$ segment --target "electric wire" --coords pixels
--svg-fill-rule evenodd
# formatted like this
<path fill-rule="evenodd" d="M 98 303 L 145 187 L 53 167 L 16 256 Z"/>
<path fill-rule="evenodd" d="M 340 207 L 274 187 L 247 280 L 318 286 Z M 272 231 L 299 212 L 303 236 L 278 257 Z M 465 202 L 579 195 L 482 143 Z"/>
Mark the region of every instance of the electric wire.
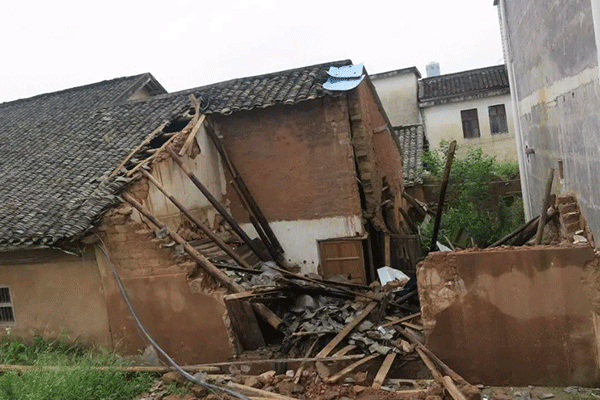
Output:
<path fill-rule="evenodd" d="M 111 265 L 113 274 L 120 292 L 139 329 L 156 350 L 159 353 L 166 359 L 168 363 L 187 379 L 210 390 L 217 390 L 222 391 L 230 395 L 238 398 L 242 400 L 250 400 L 249 398 L 235 391 L 205 382 L 198 379 L 184 370 L 162 349 L 145 328 L 135 311 L 121 279 L 116 270 L 115 265 L 108 252 L 101 238 L 97 235 L 102 244 L 99 246 L 105 256 Z"/>

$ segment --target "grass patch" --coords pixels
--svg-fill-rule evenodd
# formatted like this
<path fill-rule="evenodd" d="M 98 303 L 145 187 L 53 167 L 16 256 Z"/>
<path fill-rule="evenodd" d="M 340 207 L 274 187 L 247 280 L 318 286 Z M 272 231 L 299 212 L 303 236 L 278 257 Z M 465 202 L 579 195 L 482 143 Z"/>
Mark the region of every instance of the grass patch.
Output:
<path fill-rule="evenodd" d="M 111 368 L 101 370 L 93 368 L 100 366 L 116 367 L 128 365 L 123 359 L 113 352 L 104 350 L 90 349 L 68 343 L 63 339 L 47 340 L 37 337 L 30 343 L 18 339 L 5 339 L 0 342 L 0 363 L 39 366 L 59 366 L 64 367 L 57 370 L 10 371 L 0 374 L 0 400 L 122 400 L 131 399 L 148 390 L 154 378 L 151 373 L 127 373 Z"/>

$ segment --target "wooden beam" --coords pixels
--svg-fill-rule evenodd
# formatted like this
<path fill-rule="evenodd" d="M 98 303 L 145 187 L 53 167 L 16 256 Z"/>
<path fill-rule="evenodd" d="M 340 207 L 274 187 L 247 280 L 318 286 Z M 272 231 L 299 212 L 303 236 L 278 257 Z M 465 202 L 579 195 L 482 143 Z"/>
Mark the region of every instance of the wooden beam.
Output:
<path fill-rule="evenodd" d="M 457 400 L 466 400 L 466 398 L 462 392 L 457 388 L 455 384 L 449 376 L 444 376 L 443 379 L 444 386 L 453 398 Z"/>
<path fill-rule="evenodd" d="M 251 359 L 239 361 L 233 361 L 213 363 L 208 363 L 197 365 L 197 367 L 212 366 L 220 366 L 240 365 L 261 364 L 280 363 L 303 362 L 335 362 L 362 359 L 365 355 L 360 354 L 356 355 L 349 355 L 338 357 L 315 357 L 293 358 L 265 359 Z"/>
<path fill-rule="evenodd" d="M 437 240 L 442 217 L 443 209 L 444 202 L 452 165 L 453 160 L 457 142 L 454 139 L 450 144 L 448 151 L 447 158 L 441 185 L 440 192 L 434 226 L 433 231 L 432 239 L 430 247 L 430 252 L 433 252 L 437 250 L 436 245 Z"/>
<path fill-rule="evenodd" d="M 214 243 L 242 267 L 248 269 L 254 269 L 247 262 L 207 226 L 205 225 L 197 218 L 180 202 L 163 187 L 158 180 L 145 170 L 141 170 L 142 174 L 156 187 L 193 223 Z"/>
<path fill-rule="evenodd" d="M 113 370 L 125 372 L 145 372 L 164 373 L 177 370 L 173 367 L 167 366 L 91 366 L 85 368 L 90 368 L 96 370 Z M 57 366 L 35 365 L 20 365 L 0 364 L 0 371 L 54 371 L 72 368 L 79 368 L 76 366 Z M 220 372 L 221 368 L 214 366 L 191 365 L 193 366 L 181 366 L 181 368 L 187 372 L 208 372 L 206 373 Z"/>
<path fill-rule="evenodd" d="M 225 286 L 229 290 L 234 293 L 245 291 L 243 287 L 232 280 L 221 270 L 214 265 L 194 248 L 176 233 L 168 229 L 168 227 L 151 214 L 128 193 L 124 193 L 122 197 L 152 223 L 160 229 L 166 228 L 170 237 L 177 243 L 183 246 L 185 251 L 210 275 Z M 277 330 L 281 324 L 281 319 L 265 306 L 262 304 L 252 304 L 254 310 L 272 326 Z"/>
<path fill-rule="evenodd" d="M 394 352 L 389 352 L 386 356 L 372 383 L 372 388 L 378 390 L 380 389 L 387 376 L 392 365 L 397 355 L 398 354 Z"/>
<path fill-rule="evenodd" d="M 231 382 L 226 383 L 225 387 L 232 389 L 244 395 L 249 396 L 257 396 L 265 398 L 280 400 L 298 400 L 298 399 L 283 395 L 272 392 L 267 391 L 240 384 L 235 383 L 230 381 Z"/>
<path fill-rule="evenodd" d="M 220 155 L 226 167 L 230 173 L 233 179 L 233 186 L 245 207 L 246 207 L 250 215 L 256 218 L 256 223 L 262 230 L 277 253 L 283 254 L 284 251 L 281 245 L 261 210 L 229 156 L 222 142 L 213 129 L 208 129 L 208 134 Z"/>
<path fill-rule="evenodd" d="M 179 155 L 181 156 L 185 155 L 188 151 L 189 150 L 191 150 L 193 142 L 197 133 L 202 125 L 206 117 L 206 116 L 202 114 L 198 119 L 194 125 L 182 147 L 180 150 Z"/>
<path fill-rule="evenodd" d="M 360 366 L 373 359 L 380 355 L 376 353 L 365 357 L 348 366 L 337 373 L 326 379 L 326 383 L 334 383 L 347 374 L 353 371 Z"/>
<path fill-rule="evenodd" d="M 295 374 L 294 379 L 294 383 L 296 383 L 297 384 L 300 380 L 305 367 L 306 362 L 302 362 Z M 316 338 L 305 354 L 305 357 L 309 357 L 316 346 L 320 338 Z"/>
<path fill-rule="evenodd" d="M 347 345 L 335 353 L 334 352 L 333 357 L 340 357 L 345 355 L 349 352 L 353 350 L 358 346 L 354 345 Z"/>
<path fill-rule="evenodd" d="M 253 251 L 261 260 L 266 261 L 268 260 L 263 253 L 233 218 L 229 213 L 200 181 L 189 169 L 183 162 L 179 156 L 168 146 L 166 150 L 173 160 L 190 179 L 201 192 L 204 196 L 219 213 L 236 233 Z"/>
<path fill-rule="evenodd" d="M 396 325 L 402 322 L 408 321 L 417 317 L 421 316 L 420 312 L 413 314 L 400 318 L 386 317 L 391 321 L 380 326 L 385 327 Z"/>
<path fill-rule="evenodd" d="M 376 306 L 378 304 L 375 302 L 371 302 L 362 310 L 360 314 L 356 317 L 341 330 L 317 355 L 317 357 L 325 357 L 329 355 L 333 350 L 355 327 L 361 323 Z"/>
<path fill-rule="evenodd" d="M 127 172 L 126 176 L 131 176 L 138 170 L 148 163 L 153 160 L 166 149 L 168 149 L 171 142 L 175 140 L 178 136 L 182 134 L 184 131 L 180 131 L 177 135 L 173 136 L 166 141 L 161 147 L 154 152 L 153 152 L 151 156 L 140 162 L 133 168 Z"/>

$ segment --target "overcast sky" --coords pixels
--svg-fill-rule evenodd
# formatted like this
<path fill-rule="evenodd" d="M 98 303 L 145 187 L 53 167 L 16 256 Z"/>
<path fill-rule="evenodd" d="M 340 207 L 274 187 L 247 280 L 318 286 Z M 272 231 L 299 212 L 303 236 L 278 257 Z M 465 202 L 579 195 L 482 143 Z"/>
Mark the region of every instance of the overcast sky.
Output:
<path fill-rule="evenodd" d="M 34 1 L 4 2 L 1 8 L 0 36 L 2 40 L 0 102 L 118 77 L 151 72 L 168 91 L 176 91 L 238 77 L 254 75 L 313 64 L 349 58 L 356 63 L 363 62 L 371 74 L 415 65 L 425 76 L 425 65 L 431 61 L 440 62 L 442 74 L 502 63 L 502 50 L 496 9 L 490 0 L 360 1 L 280 1 L 270 0 L 250 1 L 154 0 L 138 1 L 116 0 L 93 1 Z"/>

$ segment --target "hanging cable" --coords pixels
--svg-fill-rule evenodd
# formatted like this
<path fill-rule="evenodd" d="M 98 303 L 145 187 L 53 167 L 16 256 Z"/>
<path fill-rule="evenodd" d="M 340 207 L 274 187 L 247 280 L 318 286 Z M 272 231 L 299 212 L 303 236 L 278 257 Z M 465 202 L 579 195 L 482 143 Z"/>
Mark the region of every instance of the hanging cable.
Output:
<path fill-rule="evenodd" d="M 238 398 L 242 400 L 250 400 L 249 398 L 235 391 L 205 382 L 198 379 L 181 368 L 158 344 L 150 335 L 137 315 L 135 311 L 121 279 L 116 270 L 115 265 L 107 251 L 103 240 L 96 234 L 102 244 L 99 246 L 104 255 L 111 265 L 113 274 L 120 292 L 139 329 L 146 338 L 153 346 L 167 361 L 174 368 L 187 379 L 210 390 L 217 390 L 222 391 L 230 395 Z"/>

